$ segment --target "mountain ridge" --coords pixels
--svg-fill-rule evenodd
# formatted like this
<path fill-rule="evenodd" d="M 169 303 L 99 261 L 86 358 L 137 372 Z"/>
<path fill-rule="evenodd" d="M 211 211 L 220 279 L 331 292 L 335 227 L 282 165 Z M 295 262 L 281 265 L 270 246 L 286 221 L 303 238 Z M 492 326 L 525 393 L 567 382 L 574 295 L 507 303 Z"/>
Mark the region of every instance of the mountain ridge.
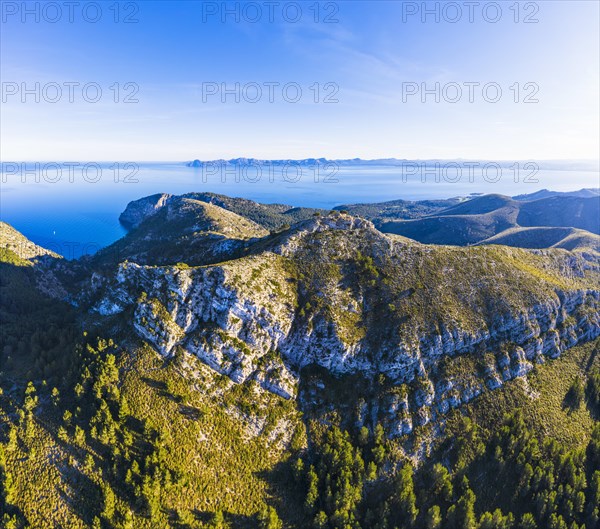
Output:
<path fill-rule="evenodd" d="M 218 372 L 239 383 L 253 378 L 266 388 L 289 399 L 297 395 L 298 375 L 304 366 L 315 363 L 337 374 L 382 373 L 402 384 L 424 376 L 431 389 L 431 404 L 443 406 L 443 398 L 432 389 L 441 381 L 428 381 L 426 365 L 435 370 L 436 357 L 498 347 L 506 340 L 511 354 L 485 368 L 491 374 L 485 385 L 496 388 L 504 380 L 523 375 L 546 356 L 555 357 L 581 340 L 591 340 L 600 334 L 597 279 L 599 269 L 583 257 L 559 248 L 539 252 L 490 246 L 468 248 L 431 246 L 381 233 L 370 221 L 338 211 L 314 215 L 287 228 L 250 241 L 245 255 L 236 255 L 214 266 L 208 261 L 186 264 L 185 254 L 179 255 L 180 264 L 157 261 L 120 264 L 114 279 L 109 277 L 91 310 L 108 317 L 135 309 L 132 324 L 139 336 L 168 357 L 179 347 L 192 352 Z M 379 318 L 398 324 L 394 340 L 384 347 L 375 319 L 369 324 L 370 310 L 381 311 Z M 501 304 L 497 306 L 460 289 L 459 285 L 469 285 L 478 275 L 487 279 L 479 286 Z M 400 280 L 398 260 L 410 269 L 418 264 L 426 275 Z M 251 368 L 273 350 L 279 351 L 265 372 Z M 513 201 L 503 196 L 482 199 L 492 208 Z M 470 314 L 487 314 L 500 320 L 470 322 Z M 323 307 L 319 299 L 336 300 L 348 309 Z M 464 388 L 466 402 L 484 389 Z M 154 211 L 132 234 L 158 218 Z M 460 276 L 447 281 L 440 270 L 451 270 Z M 511 284 L 519 284 L 518 297 L 511 303 Z M 459 214 L 471 206 L 466 202 L 454 206 Z M 377 346 L 379 357 L 375 362 L 369 341 Z M 583 307 L 590 311 L 586 317 L 572 312 Z M 425 412 L 417 412 L 414 421 L 426 421 Z M 563 319 L 578 322 L 560 330 Z M 497 275 L 484 271 L 490 266 L 503 271 Z M 276 205 L 279 211 L 288 212 L 287 206 Z M 500 361 L 504 375 L 493 365 Z M 164 291 L 171 292 L 174 297 L 164 297 Z M 206 332 L 197 330 L 208 323 Z"/>

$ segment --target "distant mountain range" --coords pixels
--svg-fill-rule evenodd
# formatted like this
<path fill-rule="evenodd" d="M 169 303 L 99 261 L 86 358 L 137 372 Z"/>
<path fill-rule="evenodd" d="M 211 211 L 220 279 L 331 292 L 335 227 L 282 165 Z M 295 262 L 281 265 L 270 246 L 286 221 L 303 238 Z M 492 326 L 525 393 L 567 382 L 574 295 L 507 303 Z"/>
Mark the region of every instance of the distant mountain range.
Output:
<path fill-rule="evenodd" d="M 514 161 L 479 160 L 457 159 L 419 159 L 415 160 L 392 158 L 369 159 L 369 160 L 359 158 L 345 159 L 310 158 L 300 159 L 263 159 L 247 157 L 240 157 L 231 159 L 201 160 L 197 159 L 185 163 L 189 167 L 198 167 L 213 166 L 217 164 L 234 165 L 255 165 L 278 166 L 290 165 L 301 166 L 311 166 L 317 164 L 334 164 L 340 167 L 365 166 L 387 166 L 394 167 L 409 164 L 462 163 L 475 161 L 482 164 L 489 163 L 496 163 L 503 167 L 509 168 L 514 165 Z M 600 167 L 598 161 L 576 160 L 535 160 L 540 168 L 560 170 L 576 170 L 597 171 Z"/>
<path fill-rule="evenodd" d="M 544 189 L 528 194 L 519 195 L 512 197 L 515 200 L 528 201 L 557 196 L 563 197 L 568 196 L 586 198 L 591 198 L 600 196 L 600 188 L 584 188 L 576 191 L 561 192 Z"/>

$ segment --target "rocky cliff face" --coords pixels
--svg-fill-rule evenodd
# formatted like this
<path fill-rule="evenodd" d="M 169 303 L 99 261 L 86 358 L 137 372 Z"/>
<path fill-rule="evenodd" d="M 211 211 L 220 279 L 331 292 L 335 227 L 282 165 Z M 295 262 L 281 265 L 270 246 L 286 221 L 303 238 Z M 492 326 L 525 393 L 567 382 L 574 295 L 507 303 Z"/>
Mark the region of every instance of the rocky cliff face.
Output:
<path fill-rule="evenodd" d="M 561 249 L 541 255 L 517 249 L 432 247 L 393 239 L 376 231 L 370 222 L 342 214 L 309 219 L 284 233 L 259 241 L 250 255 L 216 265 L 199 267 L 157 266 L 121 263 L 113 276 L 104 277 L 97 287 L 100 297 L 91 310 L 103 315 L 116 314 L 133 307 L 132 328 L 161 354 L 169 357 L 179 350 L 195 355 L 215 370 L 238 383 L 255 378 L 264 388 L 288 398 L 296 397 L 303 368 L 315 364 L 338 376 L 358 373 L 371 378 L 382 374 L 407 391 L 381 404 L 379 414 L 386 415 L 391 436 L 409 434 L 415 424 L 423 425 L 488 390 L 493 390 L 513 378 L 525 376 L 535 364 L 557 356 L 574 345 L 600 336 L 600 291 L 597 275 L 579 258 Z M 441 366 L 448 360 L 468 359 L 460 373 Z"/>
<path fill-rule="evenodd" d="M 168 200 L 172 195 L 163 193 L 146 197 L 142 199 L 130 202 L 124 212 L 120 215 L 119 220 L 126 228 L 131 229 L 137 228 L 142 222 L 159 211 L 163 207 L 165 206 Z"/>

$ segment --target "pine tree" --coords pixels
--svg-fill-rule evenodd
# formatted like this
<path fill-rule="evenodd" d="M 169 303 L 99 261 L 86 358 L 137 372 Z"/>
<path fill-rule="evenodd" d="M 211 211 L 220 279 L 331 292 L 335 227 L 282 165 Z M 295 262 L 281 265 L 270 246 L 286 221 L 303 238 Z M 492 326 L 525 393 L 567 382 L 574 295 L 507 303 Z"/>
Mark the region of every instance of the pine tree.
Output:
<path fill-rule="evenodd" d="M 440 507 L 434 504 L 427 512 L 426 517 L 426 529 L 441 529 L 442 525 L 442 517 Z"/>
<path fill-rule="evenodd" d="M 104 482 L 101 487 L 102 488 L 103 502 L 102 516 L 105 520 L 109 521 L 113 518 L 115 510 L 116 499 L 114 493 L 109 485 Z"/>
<path fill-rule="evenodd" d="M 464 476 L 462 486 L 463 492 L 456 505 L 455 520 L 455 527 L 458 529 L 477 529 L 477 522 L 474 510 L 474 508 L 476 497 L 474 493 L 470 488 L 468 479 Z"/>
<path fill-rule="evenodd" d="M 538 527 L 534 516 L 530 513 L 525 513 L 521 518 L 518 525 L 518 529 L 538 529 Z"/>
<path fill-rule="evenodd" d="M 271 506 L 266 506 L 258 512 L 257 520 L 258 518 L 259 529 L 281 529 L 283 525 L 275 509 Z"/>
<path fill-rule="evenodd" d="M 402 468 L 399 473 L 398 491 L 399 507 L 400 516 L 405 523 L 409 526 L 414 525 L 419 512 L 416 505 L 416 496 L 414 491 L 413 470 L 412 466 L 408 461 Z"/>
<path fill-rule="evenodd" d="M 433 483 L 432 490 L 433 495 L 440 498 L 444 501 L 448 502 L 452 500 L 453 488 L 451 477 L 447 469 L 441 463 L 437 463 L 433 465 L 432 478 Z"/>
<path fill-rule="evenodd" d="M 222 510 L 216 511 L 210 524 L 210 529 L 229 529 L 230 525 L 226 522 Z"/>

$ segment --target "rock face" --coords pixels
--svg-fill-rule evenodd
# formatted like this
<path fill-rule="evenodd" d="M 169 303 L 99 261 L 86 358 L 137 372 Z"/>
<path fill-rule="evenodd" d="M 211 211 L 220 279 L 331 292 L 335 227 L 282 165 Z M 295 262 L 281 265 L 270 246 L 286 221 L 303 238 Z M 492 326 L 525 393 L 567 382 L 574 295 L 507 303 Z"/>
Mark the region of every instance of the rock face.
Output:
<path fill-rule="evenodd" d="M 600 336 L 600 290 L 597 273 L 586 266 L 585 260 L 563 250 L 547 251 L 542 255 L 522 250 L 499 247 L 456 248 L 427 246 L 398 240 L 379 233 L 370 222 L 341 213 L 303 221 L 285 232 L 260 241 L 250 255 L 211 266 L 190 267 L 141 265 L 127 262 L 119 264 L 115 274 L 100 280 L 92 310 L 107 316 L 132 307 L 134 331 L 165 357 L 182 350 L 194 355 L 237 383 L 254 378 L 265 388 L 287 398 L 296 397 L 303 367 L 317 365 L 338 376 L 360 373 L 368 379 L 384 374 L 398 386 L 409 387 L 406 394 L 382 404 L 378 413 L 387 414 L 391 435 L 404 435 L 465 403 L 513 378 L 526 376 L 535 363 L 554 358 L 570 347 Z M 165 198 L 161 195 L 128 216 L 133 222 Z M 459 373 L 443 367 L 445 358 L 452 365 L 466 365 Z"/>
<path fill-rule="evenodd" d="M 167 202 L 171 195 L 163 193 L 146 197 L 129 203 L 124 212 L 119 216 L 119 222 L 128 229 L 132 229 L 136 228 L 145 220 L 159 211 Z"/>

